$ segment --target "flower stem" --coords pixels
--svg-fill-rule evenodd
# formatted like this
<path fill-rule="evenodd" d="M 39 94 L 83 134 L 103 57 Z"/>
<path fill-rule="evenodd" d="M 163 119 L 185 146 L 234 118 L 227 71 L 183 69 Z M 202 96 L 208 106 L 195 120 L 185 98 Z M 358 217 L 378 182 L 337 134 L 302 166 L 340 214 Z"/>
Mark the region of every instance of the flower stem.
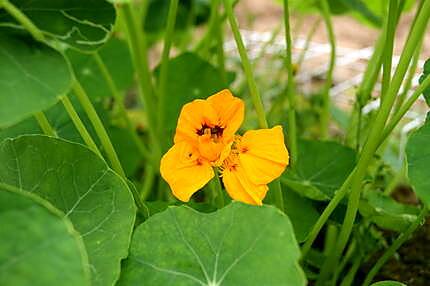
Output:
<path fill-rule="evenodd" d="M 305 44 L 303 49 L 300 54 L 296 63 L 296 67 L 298 71 L 299 70 L 302 65 L 306 54 L 309 49 L 311 40 L 316 32 L 320 24 L 321 20 L 321 18 L 318 18 L 313 24 L 306 37 Z"/>
<path fill-rule="evenodd" d="M 287 92 L 288 101 L 289 105 L 288 116 L 288 134 L 287 138 L 289 144 L 291 165 L 294 166 L 294 164 L 297 160 L 297 138 L 296 115 L 296 109 L 295 86 L 293 69 L 292 60 L 292 45 L 291 32 L 289 20 L 289 11 L 288 0 L 283 0 L 284 8 L 284 24 L 285 28 L 286 48 L 286 66 L 288 74 L 288 79 L 286 92 Z"/>
<path fill-rule="evenodd" d="M 223 36 L 224 27 L 223 22 L 219 14 L 219 0 L 212 0 L 213 3 L 215 3 L 213 9 L 215 9 L 215 13 L 214 17 L 215 25 L 216 46 L 217 54 L 217 63 L 220 73 L 223 85 L 227 85 L 227 75 L 225 67 L 225 63 L 224 46 L 223 47 L 224 41 L 224 34 Z"/>
<path fill-rule="evenodd" d="M 351 184 L 351 191 L 348 202 L 347 210 L 335 249 L 329 256 L 323 266 L 318 281 L 317 285 L 321 285 L 330 276 L 349 239 L 358 208 L 360 197 L 362 180 L 366 174 L 367 168 L 379 145 L 381 137 L 380 130 L 383 130 L 402 82 L 412 56 L 416 47 L 424 33 L 426 27 L 430 16 L 430 1 L 426 1 L 423 5 L 423 8 L 420 10 L 415 23 L 411 29 L 397 67 L 390 85 L 387 91 L 386 96 L 379 109 L 370 131 L 356 167 Z"/>
<path fill-rule="evenodd" d="M 330 89 L 332 84 L 333 74 L 335 64 L 336 54 L 336 45 L 334 33 L 331 18 L 330 12 L 327 0 L 321 0 L 321 8 L 322 16 L 326 26 L 329 41 L 331 49 L 330 54 L 330 60 L 325 83 L 322 91 L 322 95 L 323 103 L 321 117 L 321 136 L 324 140 L 329 136 L 328 132 L 330 116 Z"/>
<path fill-rule="evenodd" d="M 159 81 L 158 88 L 158 111 L 157 124 L 160 137 L 165 139 L 164 128 L 165 112 L 165 108 L 167 96 L 167 80 L 169 64 L 169 57 L 171 48 L 175 25 L 177 11 L 178 5 L 179 0 L 170 0 L 167 22 L 164 40 L 164 44 L 162 52 L 161 61 Z"/>
<path fill-rule="evenodd" d="M 237 21 L 234 15 L 233 10 L 232 4 L 230 0 L 224 0 L 224 6 L 227 16 L 238 50 L 247 81 L 252 101 L 257 114 L 258 119 L 260 128 L 268 128 L 268 126 L 263 105 L 260 94 L 255 81 L 250 61 L 240 33 Z"/>
<path fill-rule="evenodd" d="M 389 258 L 393 256 L 394 254 L 400 247 L 410 236 L 417 228 L 422 222 L 424 220 L 428 210 L 424 205 L 422 209 L 415 221 L 408 227 L 406 231 L 401 234 L 394 242 L 384 253 L 378 260 L 368 273 L 362 285 L 367 286 L 371 283 L 374 277 L 379 271 L 383 265 L 387 262 Z"/>
<path fill-rule="evenodd" d="M 216 170 L 215 169 L 215 174 L 214 178 L 210 181 L 210 186 L 215 198 L 215 203 L 218 209 L 219 209 L 223 208 L 225 204 L 224 199 L 224 195 L 222 189 L 221 182 Z"/>
<path fill-rule="evenodd" d="M 94 128 L 107 155 L 114 171 L 118 173 L 121 176 L 126 179 L 126 176 L 121 164 L 112 144 L 106 131 L 94 107 L 88 97 L 85 91 L 78 81 L 75 80 L 72 88 L 74 92 L 85 111 Z"/>
<path fill-rule="evenodd" d="M 49 122 L 47 118 L 43 112 L 36 112 L 34 115 L 34 116 L 43 132 L 45 132 L 43 133 L 49 136 L 56 137 L 57 137 L 57 135 L 54 129 Z"/>
<path fill-rule="evenodd" d="M 30 19 L 15 6 L 8 0 L 4 0 L 0 1 L 0 7 L 2 7 L 12 16 L 31 34 L 33 38 L 41 42 L 45 41 L 44 40 L 44 36 L 42 32 L 38 29 Z"/>
<path fill-rule="evenodd" d="M 94 152 L 102 158 L 103 158 L 97 146 L 93 140 L 79 116 L 72 104 L 67 96 L 62 96 L 61 100 L 65 109 L 72 121 L 75 127 L 84 141 L 87 146 Z"/>
<path fill-rule="evenodd" d="M 142 142 L 136 132 L 137 132 L 127 113 L 124 103 L 123 99 L 109 71 L 99 53 L 96 52 L 92 55 L 101 72 L 110 90 L 112 95 L 118 104 L 119 112 L 124 121 L 131 136 L 141 155 L 147 158 L 152 157 Z"/>

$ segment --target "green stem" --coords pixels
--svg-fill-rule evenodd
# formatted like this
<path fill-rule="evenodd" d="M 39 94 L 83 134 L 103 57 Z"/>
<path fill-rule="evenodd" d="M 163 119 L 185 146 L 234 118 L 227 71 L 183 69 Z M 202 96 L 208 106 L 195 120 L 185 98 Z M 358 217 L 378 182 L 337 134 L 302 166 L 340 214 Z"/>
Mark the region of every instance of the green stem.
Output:
<path fill-rule="evenodd" d="M 351 286 L 354 281 L 355 276 L 360 266 L 362 259 L 362 258 L 359 254 L 353 261 L 353 263 L 351 267 L 344 278 L 343 279 L 341 284 L 339 285 L 342 286 Z"/>
<path fill-rule="evenodd" d="M 159 141 L 156 132 L 156 124 L 155 107 L 153 87 L 147 56 L 147 48 L 145 40 L 140 31 L 140 23 L 133 14 L 131 4 L 124 4 L 119 6 L 119 12 L 122 13 L 125 23 L 130 50 L 133 58 L 133 62 L 139 79 L 139 97 L 144 106 L 148 120 L 148 129 L 150 138 L 155 160 L 154 162 L 157 167 L 161 156 L 161 151 Z M 144 1 L 144 5 L 147 5 L 148 1 Z M 145 12 L 143 18 L 144 18 L 146 14 Z"/>
<path fill-rule="evenodd" d="M 215 169 L 215 174 L 214 178 L 210 181 L 210 186 L 213 194 L 215 198 L 215 202 L 218 209 L 220 209 L 224 207 L 225 206 L 224 197 L 220 180 L 220 179 Z"/>
<path fill-rule="evenodd" d="M 336 270 L 334 280 L 337 281 L 337 279 L 343 271 L 355 252 L 357 245 L 356 240 L 353 240 L 349 246 L 339 265 Z"/>
<path fill-rule="evenodd" d="M 383 130 L 402 82 L 412 56 L 416 47 L 424 33 L 430 14 L 430 1 L 426 1 L 423 5 L 423 8 L 420 10 L 415 23 L 411 29 L 397 67 L 385 98 L 380 107 L 375 120 L 372 125 L 367 139 L 357 164 L 353 179 L 351 183 L 351 193 L 349 197 L 347 209 L 343 224 L 340 233 L 335 250 L 327 259 L 321 271 L 317 285 L 321 285 L 330 276 L 349 239 L 357 212 L 360 198 L 362 180 L 366 174 L 367 168 L 379 145 L 381 137 L 380 131 Z"/>
<path fill-rule="evenodd" d="M 398 5 L 397 0 L 389 0 L 389 6 L 388 23 L 385 42 L 384 48 L 384 52 L 382 56 L 383 58 L 383 74 L 382 78 L 381 99 L 381 103 L 384 99 L 390 83 L 391 78 L 392 60 L 395 33 L 396 29 L 397 19 L 396 21 L 397 9 Z"/>
<path fill-rule="evenodd" d="M 288 140 L 290 151 L 290 156 L 291 164 L 293 167 L 297 159 L 297 138 L 296 115 L 296 107 L 295 88 L 294 75 L 292 61 L 292 47 L 291 32 L 289 20 L 289 11 L 288 0 L 284 0 L 284 24 L 285 28 L 286 48 L 286 66 L 288 74 L 288 79 L 286 92 L 287 92 L 288 101 L 289 105 L 288 116 Z"/>
<path fill-rule="evenodd" d="M 415 221 L 410 225 L 406 231 L 401 234 L 394 242 L 384 253 L 378 260 L 368 273 L 362 286 L 369 286 L 372 281 L 374 277 L 379 271 L 383 265 L 387 262 L 389 258 L 393 256 L 394 254 L 400 247 L 420 225 L 425 217 L 428 211 L 426 207 L 423 207 L 419 215 Z"/>
<path fill-rule="evenodd" d="M 217 59 L 218 69 L 219 69 L 221 77 L 222 80 L 224 85 L 227 85 L 227 75 L 225 67 L 224 43 L 224 32 L 223 34 L 224 28 L 223 21 L 221 21 L 221 18 L 219 14 L 219 0 L 212 0 L 212 2 L 215 2 L 215 8 L 214 6 L 215 12 L 215 29 L 216 39 Z"/>
<path fill-rule="evenodd" d="M 34 115 L 34 116 L 43 132 L 45 132 L 43 133 L 49 136 L 56 137 L 57 137 L 57 135 L 54 129 L 49 122 L 47 118 L 43 112 L 36 112 Z"/>
<path fill-rule="evenodd" d="M 224 0 L 224 6 L 231 29 L 239 52 L 240 57 L 247 81 L 252 101 L 257 114 L 258 119 L 260 128 L 268 128 L 268 126 L 263 105 L 259 91 L 257 87 L 249 58 L 241 36 L 236 18 L 235 18 L 231 2 L 231 0 Z"/>
<path fill-rule="evenodd" d="M 326 233 L 324 241 L 324 254 L 327 255 L 332 251 L 335 244 L 338 233 L 337 227 L 335 225 L 331 224 L 329 224 L 326 230 Z"/>
<path fill-rule="evenodd" d="M 75 127 L 84 141 L 87 146 L 94 152 L 102 158 L 103 158 L 97 146 L 93 140 L 79 116 L 68 97 L 64 95 L 61 99 L 61 100 L 65 109 L 72 121 Z"/>
<path fill-rule="evenodd" d="M 159 132 L 161 138 L 165 138 L 164 120 L 165 120 L 165 108 L 167 96 L 167 78 L 168 74 L 169 60 L 170 50 L 171 50 L 174 31 L 177 11 L 178 5 L 179 0 L 171 0 L 170 3 L 168 13 L 167 23 L 164 40 L 164 44 L 162 52 L 161 61 L 159 81 L 158 92 L 159 99 L 158 102 L 158 111 L 157 124 Z"/>
<path fill-rule="evenodd" d="M 4 0 L 0 1 L 0 7 L 2 7 L 12 16 L 31 34 L 33 38 L 41 42 L 45 40 L 43 34 L 26 15 L 20 11 L 20 10 L 7 0 Z"/>
<path fill-rule="evenodd" d="M 335 37 L 331 20 L 330 10 L 328 5 L 327 0 L 321 0 L 321 8 L 322 16 L 326 26 L 329 41 L 331 49 L 330 56 L 330 60 L 325 83 L 322 92 L 322 96 L 323 102 L 321 118 L 321 134 L 323 139 L 328 138 L 328 134 L 330 115 L 330 89 L 332 84 L 333 74 L 335 64 L 336 54 L 336 46 Z"/>
<path fill-rule="evenodd" d="M 121 116 L 124 121 L 131 136 L 141 155 L 147 158 L 151 157 L 149 152 L 142 142 L 137 134 L 137 131 L 130 119 L 127 113 L 122 96 L 117 87 L 109 71 L 100 55 L 96 52 L 92 55 L 101 72 L 110 90 L 112 95 L 117 103 L 119 110 Z"/>
<path fill-rule="evenodd" d="M 321 18 L 320 18 L 316 20 L 315 21 L 313 24 L 306 37 L 305 44 L 303 50 L 302 50 L 296 63 L 297 69 L 298 70 L 300 70 L 300 68 L 303 63 L 306 54 L 309 49 L 310 45 L 310 43 L 320 24 L 321 20 Z"/>
<path fill-rule="evenodd" d="M 78 81 L 76 79 L 72 88 L 80 103 L 84 109 L 95 130 L 106 153 L 108 157 L 112 167 L 114 171 L 124 178 L 126 178 L 125 173 L 121 165 L 118 157 L 111 142 L 107 133 L 94 107 L 88 97 L 85 91 Z"/>
<path fill-rule="evenodd" d="M 148 164 L 145 166 L 144 181 L 140 197 L 144 201 L 146 201 L 150 194 L 151 194 L 152 188 L 154 184 L 155 176 L 155 172 L 154 167 L 150 164 Z"/>

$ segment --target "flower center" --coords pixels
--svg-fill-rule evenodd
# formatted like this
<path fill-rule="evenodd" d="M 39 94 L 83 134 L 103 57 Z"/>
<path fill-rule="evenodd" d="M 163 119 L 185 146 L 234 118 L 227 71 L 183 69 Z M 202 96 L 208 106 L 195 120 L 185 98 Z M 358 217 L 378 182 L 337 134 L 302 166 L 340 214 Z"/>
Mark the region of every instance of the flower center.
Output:
<path fill-rule="evenodd" d="M 210 135 L 211 139 L 216 139 L 220 138 L 223 134 L 223 132 L 224 128 L 221 127 L 216 125 L 213 127 L 208 126 L 207 124 L 203 124 L 201 128 L 202 129 L 197 130 L 196 134 L 197 133 L 200 136 L 206 135 Z"/>

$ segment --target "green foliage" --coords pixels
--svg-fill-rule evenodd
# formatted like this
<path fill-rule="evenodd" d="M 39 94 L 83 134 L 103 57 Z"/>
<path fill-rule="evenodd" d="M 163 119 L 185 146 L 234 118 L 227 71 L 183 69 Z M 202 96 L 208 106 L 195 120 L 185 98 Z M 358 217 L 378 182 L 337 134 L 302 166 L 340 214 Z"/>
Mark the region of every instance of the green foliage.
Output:
<path fill-rule="evenodd" d="M 90 285 L 90 275 L 88 267 L 88 258 L 81 237 L 74 229 L 69 219 L 47 202 L 34 195 L 19 190 L 13 191 L 0 184 L 0 285 L 33 285 L 37 286 L 56 285 L 74 286 L 79 285 L 85 286 Z"/>
<path fill-rule="evenodd" d="M 428 59 L 425 63 L 423 69 L 423 73 L 420 77 L 419 79 L 419 83 L 422 83 L 426 77 L 430 75 L 430 59 Z M 424 90 L 423 94 L 427 104 L 428 105 L 430 106 L 430 87 L 428 87 L 428 88 Z"/>
<path fill-rule="evenodd" d="M 380 281 L 372 284 L 370 285 L 372 286 L 405 286 L 407 285 L 400 282 L 394 281 Z"/>
<path fill-rule="evenodd" d="M 58 0 L 54 1 L 46 0 L 35 0 L 31 1 L 19 0 L 10 0 L 10 2 L 22 11 L 44 34 L 48 38 L 68 45 L 74 48 L 85 51 L 92 51 L 100 47 L 108 38 L 115 22 L 115 10 L 113 5 L 103 0 Z M 22 27 L 10 16 L 4 10 L 0 10 L 0 26 L 15 27 L 17 32 L 22 31 Z"/>
<path fill-rule="evenodd" d="M 428 140 L 430 135 L 430 123 L 428 119 L 426 123 L 409 138 L 406 148 L 407 159 L 408 163 L 408 173 L 411 184 L 412 184 L 417 195 L 427 207 L 430 207 L 430 194 L 429 190 L 430 186 L 430 181 L 428 177 L 428 167 L 430 163 L 430 145 Z"/>
<path fill-rule="evenodd" d="M 32 115 L 36 112 L 47 109 L 58 101 L 58 97 L 63 94 L 67 93 L 71 83 L 71 75 L 66 61 L 61 54 L 53 49 L 34 41 L 29 36 L 6 34 L 0 33 L 0 88 L 1 92 L 0 101 L 0 128 L 4 128 Z"/>
<path fill-rule="evenodd" d="M 335 191 L 340 187 L 354 167 L 356 155 L 353 150 L 338 143 L 334 142 L 313 141 L 303 140 L 298 143 L 298 157 L 300 158 L 294 167 L 287 170 L 282 177 L 282 181 L 286 186 L 303 195 L 315 200 L 327 200 L 333 197 Z"/>
<path fill-rule="evenodd" d="M 165 211 L 154 216 L 138 227 L 134 233 L 129 257 L 125 264 L 119 285 L 138 285 L 144 281 L 148 285 L 165 285 L 173 281 L 177 285 L 265 285 L 265 284 L 298 286 L 306 283 L 304 275 L 298 264 L 300 253 L 289 218 L 273 207 L 266 206 L 260 207 L 251 206 L 238 203 L 233 203 L 215 213 L 207 214 L 199 213 L 187 207 L 170 207 Z"/>
<path fill-rule="evenodd" d="M 109 168 L 104 161 L 88 149 L 81 145 L 44 136 L 23 136 L 16 139 L 5 140 L 0 146 L 0 177 L 2 182 L 29 191 L 42 197 L 64 212 L 66 217 L 69 218 L 81 235 L 86 247 L 91 267 L 93 285 L 111 285 L 118 279 L 120 270 L 120 260 L 127 256 L 130 237 L 134 222 L 135 214 L 135 208 L 131 194 L 125 182 Z"/>

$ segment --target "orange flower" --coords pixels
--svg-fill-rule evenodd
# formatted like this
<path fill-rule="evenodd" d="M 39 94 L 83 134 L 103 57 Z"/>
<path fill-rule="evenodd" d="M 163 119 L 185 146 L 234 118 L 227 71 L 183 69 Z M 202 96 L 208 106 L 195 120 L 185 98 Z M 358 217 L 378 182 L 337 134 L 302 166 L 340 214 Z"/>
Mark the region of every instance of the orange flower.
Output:
<path fill-rule="evenodd" d="M 179 117 L 173 147 L 162 157 L 160 170 L 162 177 L 167 181 L 173 193 L 179 200 L 187 202 L 191 196 L 213 178 L 215 174 L 213 168 L 219 168 L 226 191 L 232 199 L 260 206 L 268 190 L 267 184 L 280 176 L 288 164 L 289 156 L 284 143 L 283 131 L 281 126 L 276 126 L 270 129 L 255 130 L 246 132 L 243 136 L 235 135 L 243 120 L 244 114 L 244 104 L 240 99 L 235 97 L 227 90 L 223 90 L 205 100 L 196 100 L 183 106 Z"/>

